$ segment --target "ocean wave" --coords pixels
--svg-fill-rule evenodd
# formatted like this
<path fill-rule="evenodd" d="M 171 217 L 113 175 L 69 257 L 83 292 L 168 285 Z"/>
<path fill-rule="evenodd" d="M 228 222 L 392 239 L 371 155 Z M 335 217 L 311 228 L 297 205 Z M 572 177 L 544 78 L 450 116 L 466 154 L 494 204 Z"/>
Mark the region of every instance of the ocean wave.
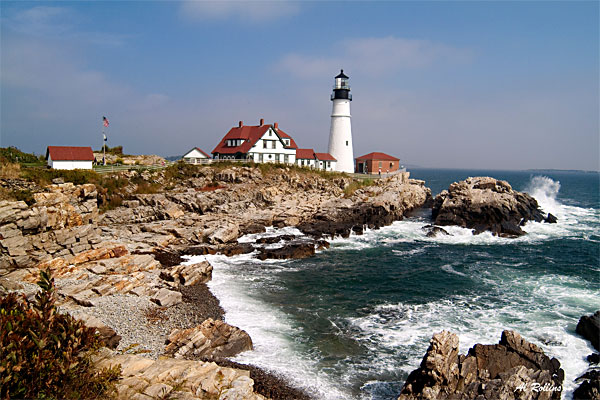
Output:
<path fill-rule="evenodd" d="M 550 275 L 539 277 L 521 277 L 517 270 L 506 276 L 496 279 L 494 288 L 488 296 L 474 295 L 454 296 L 445 300 L 420 304 L 397 303 L 377 305 L 369 315 L 347 319 L 356 328 L 358 340 L 370 349 L 375 358 L 369 361 L 383 370 L 392 365 L 397 365 L 407 374 L 419 366 L 432 335 L 443 330 L 449 330 L 460 335 L 460 353 L 464 353 L 476 343 L 496 344 L 503 329 L 513 329 L 525 338 L 541 346 L 547 355 L 558 358 L 565 373 L 565 398 L 570 398 L 575 387 L 574 379 L 582 374 L 588 367 L 584 357 L 593 351 L 589 343 L 574 333 L 574 327 L 579 317 L 589 311 L 591 305 L 599 303 L 598 295 L 578 278 Z M 400 364 L 396 354 L 404 354 L 407 358 L 406 363 Z"/>

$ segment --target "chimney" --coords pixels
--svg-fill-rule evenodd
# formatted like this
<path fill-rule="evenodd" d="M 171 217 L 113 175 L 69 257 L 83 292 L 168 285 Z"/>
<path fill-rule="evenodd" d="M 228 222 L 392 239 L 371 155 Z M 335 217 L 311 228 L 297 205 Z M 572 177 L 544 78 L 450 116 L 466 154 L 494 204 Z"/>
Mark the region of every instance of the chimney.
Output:
<path fill-rule="evenodd" d="M 273 125 L 274 130 L 278 130 L 278 122 L 275 122 Z"/>
<path fill-rule="evenodd" d="M 264 122 L 264 119 L 262 118 L 261 117 L 259 126 L 263 126 Z"/>
<path fill-rule="evenodd" d="M 240 128 L 243 127 L 243 121 L 239 121 L 239 126 Z"/>

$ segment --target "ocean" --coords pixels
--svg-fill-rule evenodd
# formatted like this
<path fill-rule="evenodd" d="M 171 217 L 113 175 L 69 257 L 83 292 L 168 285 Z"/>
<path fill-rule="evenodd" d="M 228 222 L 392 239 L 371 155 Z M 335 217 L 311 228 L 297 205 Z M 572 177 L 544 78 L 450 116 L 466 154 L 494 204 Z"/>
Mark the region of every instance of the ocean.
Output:
<path fill-rule="evenodd" d="M 452 235 L 428 238 L 422 227 L 429 223 L 430 211 L 425 210 L 382 229 L 367 231 L 364 235 L 333 239 L 330 248 L 309 259 L 260 261 L 249 255 L 230 257 L 215 255 L 206 257 L 214 268 L 210 289 L 219 299 L 226 312 L 226 321 L 247 331 L 252 337 L 255 349 L 236 356 L 235 361 L 253 364 L 280 375 L 320 399 L 396 399 L 408 374 L 420 364 L 433 334 L 445 329 L 459 334 L 462 355 L 476 343 L 497 344 L 504 329 L 514 330 L 558 359 L 566 373 L 563 398 L 570 399 L 575 386 L 573 380 L 587 369 L 585 357 L 593 351 L 591 345 L 574 333 L 579 317 L 600 309 L 600 193 L 598 173 L 542 171 L 492 171 L 413 169 L 410 178 L 425 180 L 434 195 L 447 188 L 450 183 L 472 176 L 490 176 L 508 181 L 515 190 L 528 192 L 537 199 L 543 210 L 558 217 L 558 224 L 530 223 L 525 226 L 526 235 L 517 239 L 499 238 L 487 233 L 475 236 L 469 230 L 456 227 L 444 227 Z M 302 235 L 293 228 L 270 229 L 264 234 L 243 236 L 239 241 L 252 241 L 257 237 L 288 233 Z"/>

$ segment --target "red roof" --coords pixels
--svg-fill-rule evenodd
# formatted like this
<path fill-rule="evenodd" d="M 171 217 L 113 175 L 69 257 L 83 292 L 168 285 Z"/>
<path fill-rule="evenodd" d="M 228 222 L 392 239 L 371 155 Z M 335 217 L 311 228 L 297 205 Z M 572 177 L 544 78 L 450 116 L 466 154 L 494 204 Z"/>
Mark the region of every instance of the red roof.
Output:
<path fill-rule="evenodd" d="M 328 153 L 314 153 L 316 154 L 316 158 L 321 161 L 337 161 L 333 156 Z"/>
<path fill-rule="evenodd" d="M 266 133 L 268 129 L 272 127 L 271 125 L 261 125 L 257 126 L 249 126 L 233 127 L 224 137 L 211 153 L 229 154 L 242 153 L 247 153 L 258 140 Z M 288 139 L 290 140 L 290 145 L 285 148 L 296 149 L 297 145 L 292 138 L 280 129 L 274 130 L 278 137 Z M 227 141 L 232 139 L 243 139 L 244 141 L 241 145 L 233 147 L 234 146 L 227 146 Z"/>
<path fill-rule="evenodd" d="M 49 154 L 53 161 L 94 161 L 94 155 L 91 147 L 84 147 L 62 146 L 48 146 L 46 156 L 47 159 Z"/>
<path fill-rule="evenodd" d="M 296 159 L 315 159 L 315 153 L 313 149 L 297 149 L 296 152 Z"/>
<path fill-rule="evenodd" d="M 399 159 L 381 152 L 374 152 L 367 154 L 360 157 L 356 158 L 356 160 L 372 160 L 393 161 L 399 161 Z"/>

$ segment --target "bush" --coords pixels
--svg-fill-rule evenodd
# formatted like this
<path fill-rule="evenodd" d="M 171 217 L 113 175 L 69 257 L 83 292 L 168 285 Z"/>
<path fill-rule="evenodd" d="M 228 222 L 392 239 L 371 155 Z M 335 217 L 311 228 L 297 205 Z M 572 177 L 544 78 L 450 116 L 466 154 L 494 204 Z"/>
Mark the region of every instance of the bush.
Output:
<path fill-rule="evenodd" d="M 91 355 L 101 344 L 93 329 L 85 327 L 81 321 L 76 320 L 68 314 L 59 314 L 56 309 L 54 291 L 54 283 L 49 271 L 41 271 L 38 284 L 42 290 L 36 294 L 34 302 L 30 302 L 25 296 L 12 293 L 0 299 L 0 398 L 73 399 L 89 399 L 106 398 L 114 393 L 114 382 L 120 377 L 120 368 L 106 369 L 98 372 L 94 370 L 91 361 Z"/>
<path fill-rule="evenodd" d="M 344 193 L 347 198 L 352 196 L 356 190 L 366 187 L 374 185 L 376 183 L 371 179 L 365 179 L 361 180 L 355 180 L 349 185 L 344 189 Z"/>
<path fill-rule="evenodd" d="M 25 153 L 13 146 L 5 148 L 0 148 L 0 157 L 10 162 L 15 163 L 38 163 L 43 160 L 43 157 L 39 157 L 33 154 Z"/>

